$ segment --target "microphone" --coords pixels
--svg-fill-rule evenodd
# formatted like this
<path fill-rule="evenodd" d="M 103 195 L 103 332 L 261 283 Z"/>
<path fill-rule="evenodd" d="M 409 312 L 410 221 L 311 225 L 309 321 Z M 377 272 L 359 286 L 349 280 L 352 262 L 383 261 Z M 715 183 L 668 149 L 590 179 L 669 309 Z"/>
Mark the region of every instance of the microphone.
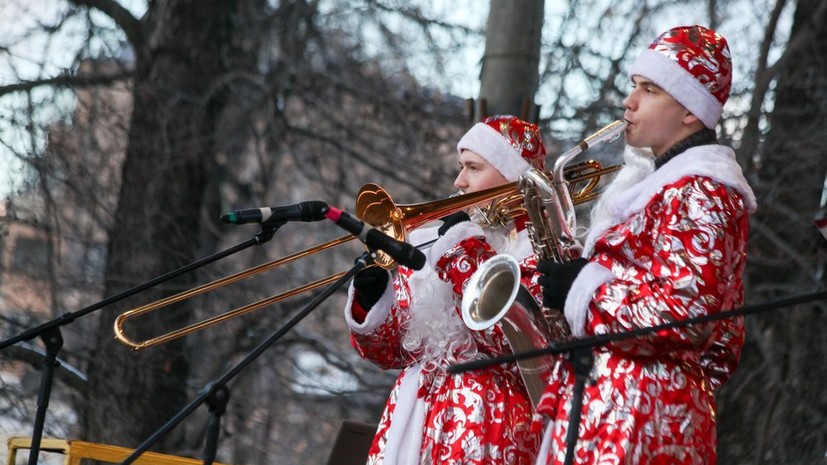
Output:
<path fill-rule="evenodd" d="M 269 223 L 293 221 L 311 222 L 325 220 L 325 213 L 328 207 L 327 203 L 322 201 L 307 201 L 291 205 L 274 207 L 255 208 L 239 210 L 221 215 L 220 220 L 225 223 L 234 224 L 261 223 Z"/>
<path fill-rule="evenodd" d="M 356 236 L 366 245 L 370 248 L 381 250 L 390 256 L 399 264 L 414 270 L 420 270 L 424 266 L 426 259 L 425 254 L 409 243 L 398 241 L 377 229 L 334 207 L 329 207 L 326 216 L 345 230 Z"/>

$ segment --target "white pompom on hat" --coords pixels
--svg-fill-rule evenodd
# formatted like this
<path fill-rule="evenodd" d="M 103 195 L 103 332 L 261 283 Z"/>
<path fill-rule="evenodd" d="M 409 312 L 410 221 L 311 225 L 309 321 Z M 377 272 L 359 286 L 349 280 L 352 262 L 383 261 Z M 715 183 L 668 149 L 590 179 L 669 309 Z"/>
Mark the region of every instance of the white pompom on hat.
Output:
<path fill-rule="evenodd" d="M 525 170 L 531 167 L 544 170 L 546 151 L 539 128 L 535 125 L 509 115 L 490 116 L 474 126 L 460 139 L 456 150 L 461 154 L 463 150 L 470 150 L 480 155 L 509 181 L 516 181 Z"/>

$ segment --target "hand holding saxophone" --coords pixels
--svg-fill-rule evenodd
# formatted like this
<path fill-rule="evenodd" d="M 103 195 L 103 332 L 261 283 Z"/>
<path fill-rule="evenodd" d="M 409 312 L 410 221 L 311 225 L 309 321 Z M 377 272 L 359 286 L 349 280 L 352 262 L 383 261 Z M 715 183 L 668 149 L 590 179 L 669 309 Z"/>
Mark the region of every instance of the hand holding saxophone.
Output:
<path fill-rule="evenodd" d="M 589 262 L 584 258 L 578 258 L 568 262 L 557 262 L 553 260 L 544 258 L 538 261 L 537 271 L 541 274 L 537 281 L 542 286 L 543 305 L 548 308 L 563 311 L 567 295 L 575 279 L 584 266 Z"/>

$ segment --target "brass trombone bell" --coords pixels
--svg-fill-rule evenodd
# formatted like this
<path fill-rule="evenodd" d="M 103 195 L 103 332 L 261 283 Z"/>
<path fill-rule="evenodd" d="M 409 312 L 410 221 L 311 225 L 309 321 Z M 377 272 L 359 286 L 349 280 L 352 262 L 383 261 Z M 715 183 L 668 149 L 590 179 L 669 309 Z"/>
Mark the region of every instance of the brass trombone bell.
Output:
<path fill-rule="evenodd" d="M 352 240 L 355 236 L 347 235 L 291 255 L 271 261 L 120 314 L 114 322 L 114 332 L 117 339 L 134 350 L 139 350 L 165 343 L 311 290 L 330 284 L 342 276 L 344 272 L 338 273 L 187 326 L 143 341 L 134 341 L 125 334 L 124 325 L 127 320 L 191 298 L 334 247 Z M 516 181 L 477 192 L 416 204 L 396 204 L 386 190 L 376 184 L 370 183 L 363 185 L 356 197 L 355 215 L 360 219 L 399 241 L 406 241 L 407 233 L 427 223 L 459 211 L 503 198 L 513 198 L 520 194 Z M 592 200 L 600 194 L 595 192 L 601 176 L 619 169 L 620 164 L 603 168 L 599 161 L 589 160 L 566 167 L 565 176 L 570 188 L 573 203 L 577 204 Z M 391 270 L 396 267 L 396 263 L 384 253 L 377 252 L 376 265 Z"/>
<path fill-rule="evenodd" d="M 622 168 L 622 164 L 611 165 L 604 168 L 601 163 L 595 160 L 585 160 L 566 167 L 564 172 L 566 180 L 569 184 L 573 204 L 585 203 L 594 200 L 599 197 L 600 193 L 597 189 L 601 180 L 602 176 L 612 173 Z M 584 186 L 578 188 L 578 184 L 586 182 Z"/>

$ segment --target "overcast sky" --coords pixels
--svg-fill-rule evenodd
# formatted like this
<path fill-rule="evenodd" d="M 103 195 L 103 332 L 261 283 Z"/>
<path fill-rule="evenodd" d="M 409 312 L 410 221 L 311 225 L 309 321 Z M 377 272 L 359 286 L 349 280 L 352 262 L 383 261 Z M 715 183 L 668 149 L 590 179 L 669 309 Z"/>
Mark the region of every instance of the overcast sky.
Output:
<path fill-rule="evenodd" d="M 27 36 L 26 31 L 41 24 L 54 24 L 56 14 L 66 8 L 67 0 L 0 0 L 0 30 L 4 31 L 0 43 L 9 52 L 0 57 L 0 85 L 56 74 L 73 60 L 78 41 L 85 40 L 85 31 L 81 25 L 63 24 L 59 36 Z M 436 73 L 433 58 L 422 41 L 417 41 L 414 32 L 405 58 L 407 66 L 423 84 L 463 98 L 476 98 L 479 92 L 479 67 L 484 51 L 484 36 L 465 36 L 460 40 L 436 29 L 433 36 L 449 51 L 442 73 Z M 751 72 L 762 36 L 765 18 L 772 4 L 771 0 L 729 0 L 719 29 L 728 39 L 735 63 L 734 87 L 751 79 Z M 8 130 L 9 123 L 26 103 L 24 94 L 0 98 L 0 166 L 0 195 L 9 192 L 14 174 L 20 171 L 20 166 L 9 154 L 9 148 L 38 153 L 42 150 L 43 137 L 24 140 Z M 410 0 L 422 5 L 427 16 L 480 31 L 484 30 L 488 14 L 488 2 L 481 0 Z M 654 29 L 662 31 L 679 24 L 706 24 L 706 2 L 695 0 L 662 10 L 651 19 Z M 582 26 L 573 31 L 568 43 L 605 42 L 607 47 L 613 46 L 611 32 L 603 32 L 604 38 L 594 34 L 603 18 L 578 11 L 573 14 Z M 545 6 L 544 38 L 554 37 L 556 23 L 571 14 L 567 2 L 548 0 Z M 382 43 L 368 30 L 362 32 L 369 52 L 382 54 Z M 555 90 L 547 87 L 540 89 L 537 99 L 542 108 L 550 107 Z M 145 0 L 122 0 L 123 4 L 138 16 L 145 10 Z M 787 35 L 794 2 L 789 2 L 778 33 Z M 45 119 L 59 112 L 56 108 L 47 109 L 41 117 Z M 334 4 L 336 0 L 322 0 L 322 9 Z M 96 13 L 96 21 L 109 21 L 103 15 Z M 388 61 L 397 60 L 396 56 L 387 56 Z M 574 86 L 577 80 L 572 80 L 565 85 Z M 785 37 L 778 37 L 779 43 L 784 43 Z M 619 5 L 606 0 L 607 5 Z M 64 105 L 71 105 L 71 101 L 64 101 Z M 740 104 L 732 101 L 729 106 Z"/>

